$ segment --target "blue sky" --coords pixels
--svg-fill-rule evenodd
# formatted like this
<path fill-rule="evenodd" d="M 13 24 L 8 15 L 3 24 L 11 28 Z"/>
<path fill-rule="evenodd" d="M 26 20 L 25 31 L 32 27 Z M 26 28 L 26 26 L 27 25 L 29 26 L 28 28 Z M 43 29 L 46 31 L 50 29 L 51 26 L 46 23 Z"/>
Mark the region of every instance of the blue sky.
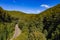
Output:
<path fill-rule="evenodd" d="M 13 10 L 20 11 L 28 13 L 38 13 L 43 11 L 46 10 L 46 9 L 56 5 L 60 3 L 60 0 L 0 0 L 0 5 L 3 9 L 8 10 Z"/>

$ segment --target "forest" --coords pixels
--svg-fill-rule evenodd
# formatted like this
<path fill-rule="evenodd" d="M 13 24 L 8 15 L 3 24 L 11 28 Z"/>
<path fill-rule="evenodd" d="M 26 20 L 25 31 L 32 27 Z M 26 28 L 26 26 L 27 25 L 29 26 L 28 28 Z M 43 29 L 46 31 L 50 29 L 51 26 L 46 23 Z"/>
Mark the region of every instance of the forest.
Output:
<path fill-rule="evenodd" d="M 22 33 L 16 38 L 13 40 L 60 40 L 60 4 L 57 5 L 46 10 L 38 14 L 28 14 L 23 12 L 17 11 L 12 11 L 4 10 L 1 6 L 0 9 L 0 40 L 7 40 L 8 39 L 9 40 L 12 36 L 14 33 L 15 28 L 14 30 L 14 28 L 16 23 L 18 23 L 20 30 L 21 28 Z"/>

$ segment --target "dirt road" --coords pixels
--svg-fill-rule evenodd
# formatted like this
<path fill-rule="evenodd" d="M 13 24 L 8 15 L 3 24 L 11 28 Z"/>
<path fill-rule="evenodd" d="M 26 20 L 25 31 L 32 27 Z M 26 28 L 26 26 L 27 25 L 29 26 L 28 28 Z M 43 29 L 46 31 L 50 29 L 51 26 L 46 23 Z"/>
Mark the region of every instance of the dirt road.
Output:
<path fill-rule="evenodd" d="M 12 40 L 17 37 L 21 34 L 21 31 L 19 27 L 18 28 L 18 24 L 16 24 L 15 27 L 15 32 L 13 36 L 10 40 Z"/>

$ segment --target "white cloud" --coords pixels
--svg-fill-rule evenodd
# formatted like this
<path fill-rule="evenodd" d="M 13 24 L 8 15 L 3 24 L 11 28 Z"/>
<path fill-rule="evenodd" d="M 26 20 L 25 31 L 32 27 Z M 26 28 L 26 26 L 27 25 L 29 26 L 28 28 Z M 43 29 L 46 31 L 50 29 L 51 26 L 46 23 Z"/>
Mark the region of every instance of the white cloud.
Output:
<path fill-rule="evenodd" d="M 27 13 L 35 13 L 36 14 L 42 12 L 42 10 L 27 10 Z"/>
<path fill-rule="evenodd" d="M 50 6 L 45 4 L 42 4 L 41 7 L 50 8 Z"/>
<path fill-rule="evenodd" d="M 42 10 L 37 10 L 36 13 L 40 13 L 41 11 Z"/>

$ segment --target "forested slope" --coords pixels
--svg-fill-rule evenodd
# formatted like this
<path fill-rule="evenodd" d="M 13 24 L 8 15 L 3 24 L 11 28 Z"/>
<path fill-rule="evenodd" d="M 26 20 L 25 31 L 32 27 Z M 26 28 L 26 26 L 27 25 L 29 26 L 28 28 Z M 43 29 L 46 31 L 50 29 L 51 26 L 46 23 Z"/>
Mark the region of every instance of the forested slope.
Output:
<path fill-rule="evenodd" d="M 60 40 L 60 4 L 57 5 L 42 12 L 38 14 L 27 14 L 22 12 L 16 11 L 11 11 L 3 10 L 0 6 L 0 40 L 6 40 L 11 38 L 14 33 L 14 26 L 17 22 L 19 25 L 20 30 L 21 28 L 22 33 L 16 38 L 13 40 Z"/>

